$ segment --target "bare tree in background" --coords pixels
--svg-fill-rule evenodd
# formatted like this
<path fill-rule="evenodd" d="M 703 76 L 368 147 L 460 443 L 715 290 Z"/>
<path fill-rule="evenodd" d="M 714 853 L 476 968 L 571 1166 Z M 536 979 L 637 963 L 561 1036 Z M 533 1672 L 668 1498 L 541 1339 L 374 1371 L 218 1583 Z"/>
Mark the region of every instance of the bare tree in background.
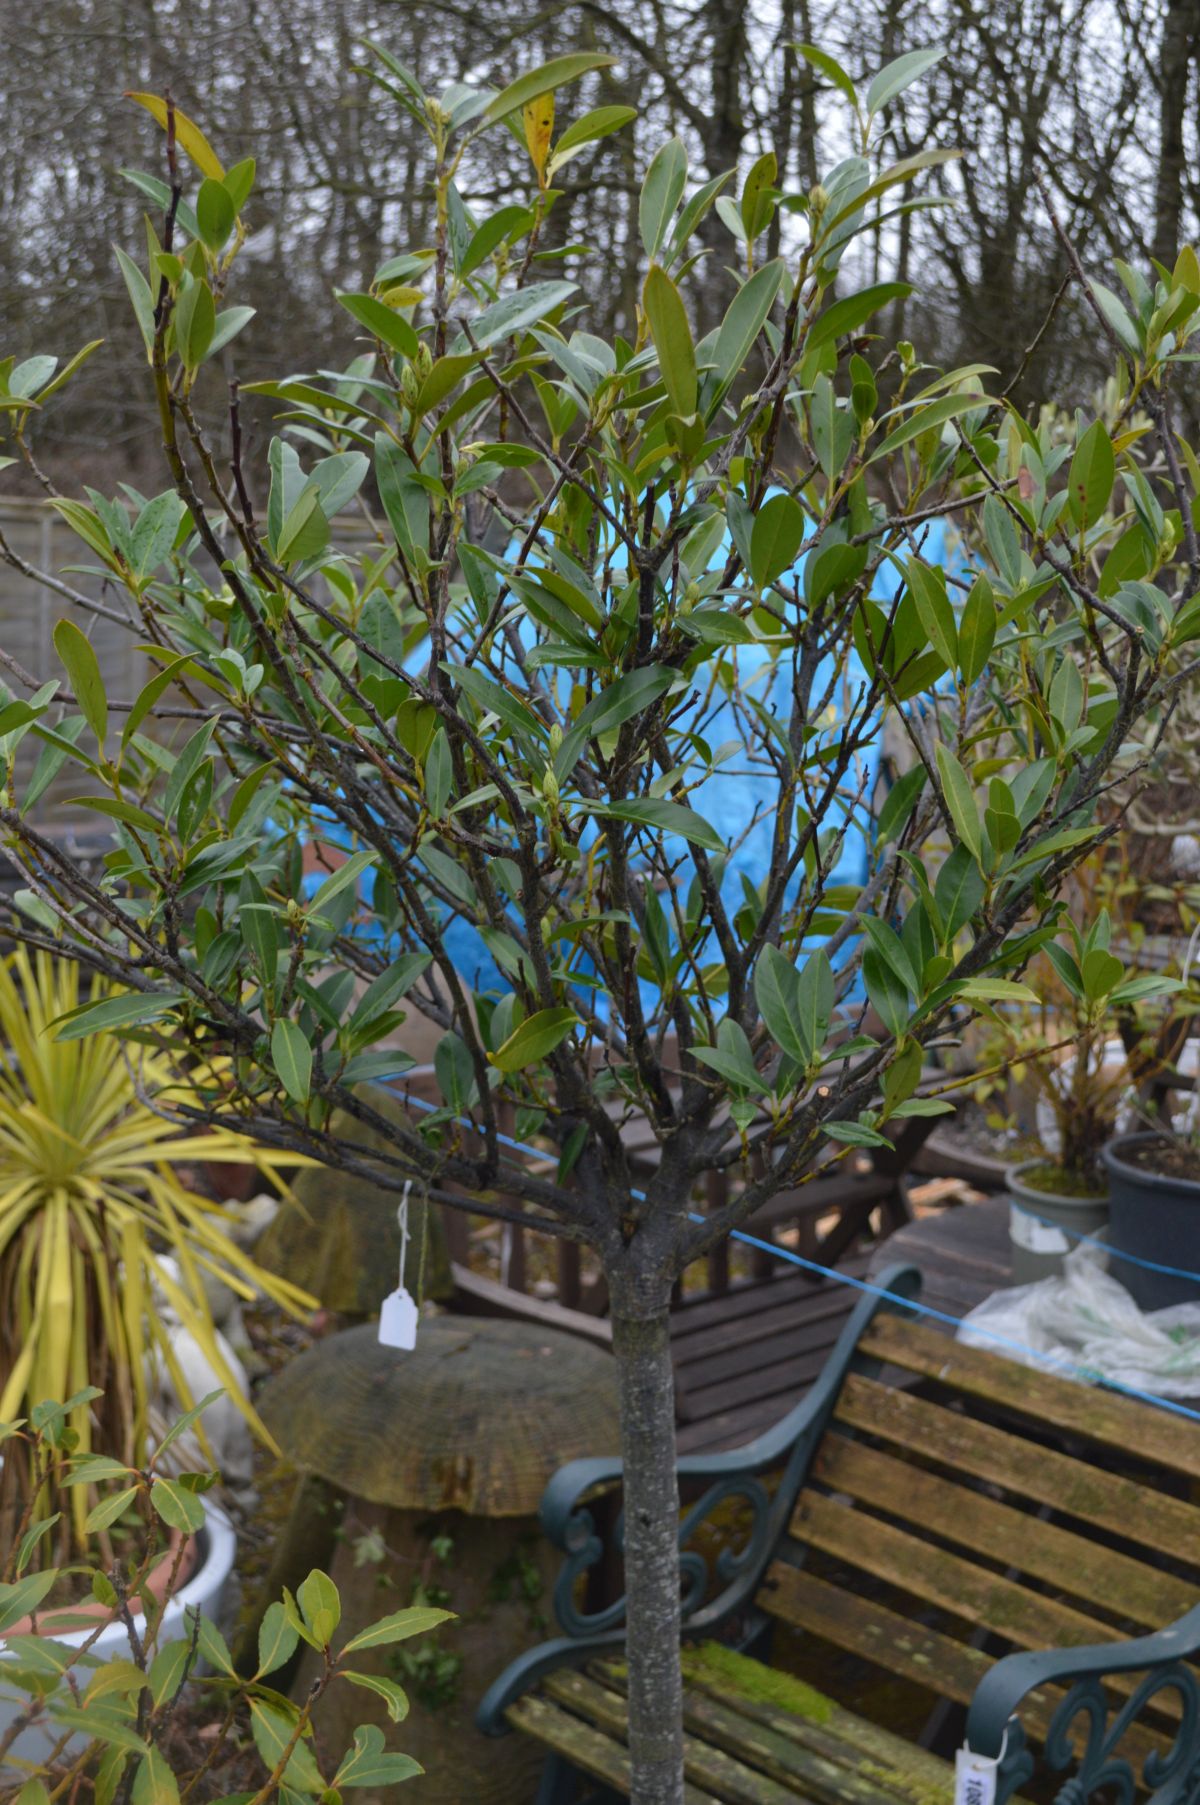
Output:
<path fill-rule="evenodd" d="M 894 103 L 888 125 L 898 154 L 934 144 L 964 147 L 967 156 L 942 182 L 949 208 L 904 215 L 881 230 L 873 250 L 876 279 L 908 278 L 920 292 L 886 322 L 893 335 L 934 331 L 948 352 L 968 343 L 1010 379 L 1025 367 L 1023 393 L 1054 391 L 1084 399 L 1101 366 L 1093 324 L 1075 305 L 1037 337 L 1065 273 L 1034 182 L 1045 177 L 1069 233 L 1097 265 L 1134 245 L 1168 262 L 1197 219 L 1200 0 L 1003 0 L 979 8 L 970 0 L 862 0 L 849 12 L 821 0 L 575 0 L 516 11 L 503 0 L 290 0 L 285 8 L 244 0 L 56 0 L 43 10 L 0 9 L 0 299 L 7 352 L 21 358 L 34 342 L 67 355 L 89 337 L 108 342 L 40 448 L 49 468 L 84 479 L 100 457 L 135 481 L 146 421 L 137 374 L 143 351 L 132 329 L 110 238 L 137 233 L 145 199 L 130 187 L 114 234 L 111 175 L 132 161 L 137 123 L 122 91 L 170 88 L 182 110 L 204 116 L 237 156 L 254 155 L 259 171 L 243 292 L 260 316 L 207 380 L 253 379 L 320 341 L 330 369 L 343 368 L 356 349 L 352 328 L 327 294 L 327 272 L 369 280 L 387 243 L 430 239 L 429 157 L 416 132 L 400 128 L 355 65 L 361 40 L 374 37 L 410 63 L 428 89 L 581 46 L 619 59 L 584 83 L 573 105 L 637 104 L 638 128 L 591 147 L 565 170 L 540 253 L 569 270 L 575 241 L 605 243 L 611 255 L 588 295 L 595 330 L 633 332 L 641 268 L 634 172 L 645 144 L 673 131 L 685 140 L 695 174 L 743 170 L 771 144 L 789 183 L 811 185 L 830 110 L 819 78 L 785 46 L 814 39 L 834 49 L 857 76 L 910 49 L 944 42 L 952 51 L 934 81 Z M 525 191 L 520 148 L 514 143 L 465 175 L 464 199 L 481 207 Z M 733 287 L 718 223 L 701 240 L 709 268 L 694 301 L 701 332 L 720 316 Z M 775 215 L 772 252 L 786 247 L 789 216 Z"/>

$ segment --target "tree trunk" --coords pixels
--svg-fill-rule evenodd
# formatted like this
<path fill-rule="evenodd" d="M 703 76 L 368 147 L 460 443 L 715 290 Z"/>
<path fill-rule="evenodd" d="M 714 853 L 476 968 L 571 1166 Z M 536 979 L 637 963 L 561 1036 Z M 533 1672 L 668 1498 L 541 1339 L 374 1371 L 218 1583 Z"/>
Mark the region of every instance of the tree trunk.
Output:
<path fill-rule="evenodd" d="M 1169 268 L 1174 264 L 1179 247 L 1187 164 L 1184 125 L 1193 32 L 1195 28 L 1195 0 L 1169 0 L 1160 43 L 1158 77 L 1160 141 L 1155 187 L 1152 255 Z"/>
<path fill-rule="evenodd" d="M 679 1499 L 676 1465 L 673 1374 L 670 1357 L 667 1292 L 645 1303 L 630 1296 L 628 1282 L 611 1277 L 613 1349 L 617 1365 L 624 1469 L 625 1563 L 629 1684 L 629 1744 L 632 1772 L 632 1805 L 682 1805 L 683 1791 L 678 1543 Z"/>

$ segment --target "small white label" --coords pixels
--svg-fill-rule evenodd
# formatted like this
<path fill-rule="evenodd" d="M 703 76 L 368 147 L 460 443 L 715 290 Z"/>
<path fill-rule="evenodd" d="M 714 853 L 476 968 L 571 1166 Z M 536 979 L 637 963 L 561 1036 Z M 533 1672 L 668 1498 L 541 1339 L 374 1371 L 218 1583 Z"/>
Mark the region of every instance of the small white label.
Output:
<path fill-rule="evenodd" d="M 1013 1243 L 1030 1252 L 1049 1255 L 1064 1255 L 1069 1251 L 1070 1243 L 1064 1231 L 1052 1225 L 1039 1221 L 1014 1201 L 1010 1206 L 1010 1237 Z"/>
<path fill-rule="evenodd" d="M 401 1287 L 383 1299 L 378 1328 L 379 1344 L 410 1352 L 415 1348 L 419 1316 L 418 1305 L 405 1288 Z"/>
<path fill-rule="evenodd" d="M 955 1781 L 955 1805 L 995 1805 L 998 1765 L 998 1760 L 977 1755 L 965 1747 L 956 1752 Z"/>

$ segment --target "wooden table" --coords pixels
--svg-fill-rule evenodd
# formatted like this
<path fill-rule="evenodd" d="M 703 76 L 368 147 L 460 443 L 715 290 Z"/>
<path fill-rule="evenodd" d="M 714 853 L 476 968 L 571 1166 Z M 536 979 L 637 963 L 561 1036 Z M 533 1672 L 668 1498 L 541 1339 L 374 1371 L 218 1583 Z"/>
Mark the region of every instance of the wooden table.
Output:
<path fill-rule="evenodd" d="M 994 1292 L 1012 1284 L 1008 1197 L 1002 1196 L 960 1206 L 914 1221 L 880 1243 L 870 1258 L 867 1275 L 871 1280 L 897 1262 L 917 1265 L 923 1276 L 921 1302 L 959 1319 Z M 950 1325 L 934 1324 L 951 1333 Z"/>

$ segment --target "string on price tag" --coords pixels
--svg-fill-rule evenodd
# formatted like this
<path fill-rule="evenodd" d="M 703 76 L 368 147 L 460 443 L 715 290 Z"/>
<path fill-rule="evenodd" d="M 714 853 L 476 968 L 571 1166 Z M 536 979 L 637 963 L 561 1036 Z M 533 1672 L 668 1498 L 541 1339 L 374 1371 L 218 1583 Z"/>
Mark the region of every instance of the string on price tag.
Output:
<path fill-rule="evenodd" d="M 955 1805 L 996 1805 L 999 1759 L 976 1754 L 964 1746 L 956 1752 L 955 1779 Z"/>
<path fill-rule="evenodd" d="M 409 1220 L 409 1200 L 412 1181 L 406 1181 L 398 1211 L 400 1240 L 398 1287 L 383 1300 L 378 1327 L 378 1343 L 404 1351 L 415 1349 L 419 1316 L 418 1304 L 404 1286 L 407 1248 L 410 1239 Z"/>

